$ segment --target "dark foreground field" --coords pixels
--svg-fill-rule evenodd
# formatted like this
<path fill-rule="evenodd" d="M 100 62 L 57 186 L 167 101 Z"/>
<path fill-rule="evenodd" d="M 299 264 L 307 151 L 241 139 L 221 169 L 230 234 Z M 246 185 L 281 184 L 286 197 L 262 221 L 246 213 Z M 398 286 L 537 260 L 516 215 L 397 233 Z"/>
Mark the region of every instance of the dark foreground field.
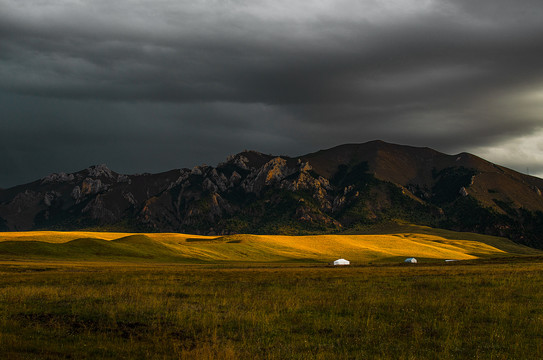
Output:
<path fill-rule="evenodd" d="M 0 359 L 108 358 L 175 359 L 419 359 L 543 359 L 543 259 L 532 258 L 523 260 L 510 259 L 484 263 L 336 268 L 294 265 L 289 266 L 214 267 L 210 266 L 164 265 L 146 266 L 102 264 L 0 264 Z"/>

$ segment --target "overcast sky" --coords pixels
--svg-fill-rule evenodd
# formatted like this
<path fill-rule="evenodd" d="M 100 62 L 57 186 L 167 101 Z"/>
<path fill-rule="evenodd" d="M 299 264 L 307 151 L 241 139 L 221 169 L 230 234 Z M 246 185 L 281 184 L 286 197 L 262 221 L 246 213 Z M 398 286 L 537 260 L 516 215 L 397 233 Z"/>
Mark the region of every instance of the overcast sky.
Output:
<path fill-rule="evenodd" d="M 492 161 L 534 175 L 543 175 L 543 3 L 539 0 L 336 0 L 332 1 L 236 0 L 0 0 L 0 188 L 31 181 L 53 172 L 73 172 L 94 164 L 106 163 L 113 170 L 124 173 L 155 172 L 207 163 L 214 166 L 228 155 L 248 148 L 272 154 L 299 155 L 345 143 L 360 143 L 376 139 L 408 145 L 428 146 L 449 154 L 468 151 Z"/>

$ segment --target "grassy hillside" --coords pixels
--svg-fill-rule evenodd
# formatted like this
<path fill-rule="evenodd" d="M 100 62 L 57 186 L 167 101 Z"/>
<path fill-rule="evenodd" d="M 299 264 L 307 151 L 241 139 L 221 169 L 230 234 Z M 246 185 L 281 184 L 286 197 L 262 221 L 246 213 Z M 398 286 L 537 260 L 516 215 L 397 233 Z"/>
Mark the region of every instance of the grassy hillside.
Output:
<path fill-rule="evenodd" d="M 313 236 L 237 235 L 215 237 L 168 233 L 142 234 L 96 232 L 14 232 L 0 233 L 0 260 L 23 259 L 89 260 L 96 261 L 103 260 L 167 262 L 303 262 L 329 262 L 341 257 L 351 260 L 354 264 L 358 263 L 400 261 L 404 258 L 413 256 L 422 261 L 431 261 L 447 259 L 465 260 L 481 258 L 520 255 L 541 255 L 543 252 L 516 244 L 506 239 L 470 233 L 462 233 L 411 225 L 395 225 L 397 226 L 371 230 L 372 234 L 317 235 Z"/>

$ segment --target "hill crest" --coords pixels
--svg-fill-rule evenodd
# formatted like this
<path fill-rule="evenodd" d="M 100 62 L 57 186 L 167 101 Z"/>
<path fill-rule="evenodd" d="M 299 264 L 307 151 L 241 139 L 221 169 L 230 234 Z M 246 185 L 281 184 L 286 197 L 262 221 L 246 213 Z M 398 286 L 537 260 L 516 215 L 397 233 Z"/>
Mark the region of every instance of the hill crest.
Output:
<path fill-rule="evenodd" d="M 42 232 L 20 233 L 0 233 L 0 261 L 21 259 L 32 260 L 79 260 L 96 261 L 155 262 L 203 263 L 210 262 L 302 262 L 327 263 L 340 257 L 345 257 L 357 264 L 372 262 L 403 262 L 404 258 L 414 256 L 423 261 L 433 262 L 447 259 L 462 260 L 517 256 L 541 256 L 541 251 L 518 245 L 506 239 L 470 233 L 460 233 L 405 224 L 401 224 L 381 234 L 361 235 L 325 235 L 303 236 L 261 235 L 243 234 L 207 237 L 183 234 L 127 234 L 64 232 L 60 233 Z"/>

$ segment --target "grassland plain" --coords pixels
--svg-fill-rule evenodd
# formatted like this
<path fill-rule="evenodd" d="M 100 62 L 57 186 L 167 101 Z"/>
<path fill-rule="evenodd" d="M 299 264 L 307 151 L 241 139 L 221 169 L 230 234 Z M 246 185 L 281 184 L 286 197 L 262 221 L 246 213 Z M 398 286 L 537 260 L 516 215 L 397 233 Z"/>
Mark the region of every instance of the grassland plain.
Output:
<path fill-rule="evenodd" d="M 133 359 L 467 359 L 543 359 L 543 256 L 540 251 L 516 245 L 506 239 L 405 225 L 397 228 L 373 229 L 374 234 L 354 234 L 294 237 L 241 235 L 210 237 L 176 234 L 150 234 L 55 232 L 0 233 L 0 359 L 7 359 Z M 328 267 L 325 263 L 341 256 L 351 259 L 356 266 L 342 268 Z M 415 266 L 400 263 L 405 256 L 416 256 L 423 261 Z M 446 264 L 443 258 L 464 260 Z"/>
<path fill-rule="evenodd" d="M 543 359 L 543 257 L 519 257 L 460 262 L 408 265 L 380 265 L 340 268 L 319 265 L 285 264 L 174 265 L 160 264 L 136 265 L 80 262 L 6 263 L 0 265 L 0 359 L 11 359 L 292 359 Z"/>

